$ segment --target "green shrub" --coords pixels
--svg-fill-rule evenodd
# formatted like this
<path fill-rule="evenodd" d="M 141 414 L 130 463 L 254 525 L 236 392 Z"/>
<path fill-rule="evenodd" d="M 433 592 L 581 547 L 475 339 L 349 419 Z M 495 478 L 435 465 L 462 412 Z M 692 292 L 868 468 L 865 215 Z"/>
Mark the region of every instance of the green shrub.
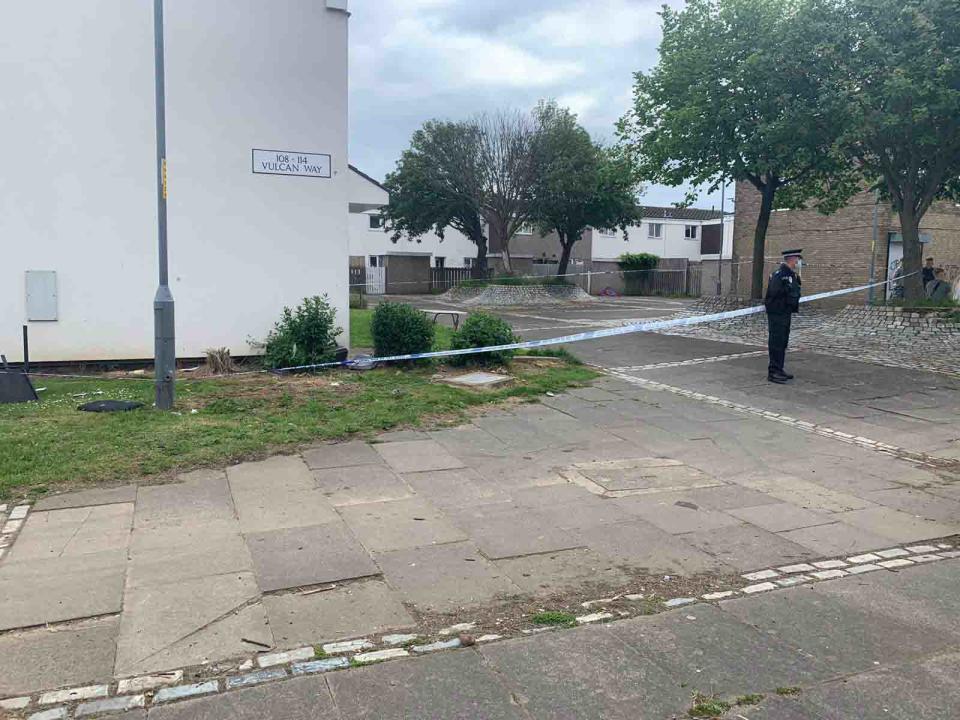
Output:
<path fill-rule="evenodd" d="M 302 303 L 293 310 L 287 307 L 283 309 L 282 316 L 268 335 L 264 347 L 264 364 L 270 368 L 277 368 L 316 364 L 334 361 L 337 347 L 336 337 L 343 332 L 335 323 L 336 310 L 330 305 L 328 296 L 305 298 Z"/>
<path fill-rule="evenodd" d="M 372 317 L 371 329 L 376 356 L 390 356 L 425 352 L 429 352 L 433 345 L 435 328 L 433 323 L 425 314 L 408 304 L 385 302 L 377 305 Z"/>
<path fill-rule="evenodd" d="M 451 349 L 463 349 L 508 344 L 516 342 L 512 329 L 504 320 L 484 312 L 476 312 L 469 315 L 451 340 Z M 495 352 L 454 356 L 449 357 L 450 364 L 461 366 L 471 364 L 485 365 L 504 364 L 514 355 L 513 350 Z"/>

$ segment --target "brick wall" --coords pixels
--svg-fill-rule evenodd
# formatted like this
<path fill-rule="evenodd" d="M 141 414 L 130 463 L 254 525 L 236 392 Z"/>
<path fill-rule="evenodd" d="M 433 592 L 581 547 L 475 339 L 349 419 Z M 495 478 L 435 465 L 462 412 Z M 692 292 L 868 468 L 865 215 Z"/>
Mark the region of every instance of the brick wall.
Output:
<path fill-rule="evenodd" d="M 803 283 L 806 294 L 866 283 L 869 279 L 873 235 L 874 195 L 865 191 L 855 196 L 846 207 L 831 215 L 822 215 L 813 209 L 777 211 L 772 214 L 767 234 L 765 279 L 780 261 L 779 251 L 799 246 L 804 249 Z M 940 202 L 928 211 L 921 224 L 921 232 L 932 234 L 933 241 L 924 249 L 924 256 L 934 256 L 938 265 L 947 266 L 954 275 L 960 272 L 960 209 L 952 203 Z M 737 183 L 733 252 L 735 260 L 746 263 L 740 267 L 739 295 L 749 296 L 753 237 L 760 206 L 760 195 L 750 183 Z M 899 219 L 885 203 L 878 207 L 878 229 L 874 258 L 877 280 L 886 280 L 888 232 L 899 232 Z M 865 302 L 866 292 L 840 297 L 833 302 L 835 306 Z"/>

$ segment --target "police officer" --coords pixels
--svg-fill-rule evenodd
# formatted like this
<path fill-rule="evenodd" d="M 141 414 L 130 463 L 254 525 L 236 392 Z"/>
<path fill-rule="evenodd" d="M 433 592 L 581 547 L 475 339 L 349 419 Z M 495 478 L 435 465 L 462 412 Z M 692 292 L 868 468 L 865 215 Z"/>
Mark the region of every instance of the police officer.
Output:
<path fill-rule="evenodd" d="M 769 355 L 768 380 L 782 385 L 795 377 L 785 372 L 784 367 L 785 355 L 789 340 L 792 314 L 798 312 L 801 293 L 801 282 L 798 272 L 802 263 L 802 249 L 784 250 L 782 264 L 770 276 L 766 293 L 765 304 L 768 321 L 768 345 Z"/>

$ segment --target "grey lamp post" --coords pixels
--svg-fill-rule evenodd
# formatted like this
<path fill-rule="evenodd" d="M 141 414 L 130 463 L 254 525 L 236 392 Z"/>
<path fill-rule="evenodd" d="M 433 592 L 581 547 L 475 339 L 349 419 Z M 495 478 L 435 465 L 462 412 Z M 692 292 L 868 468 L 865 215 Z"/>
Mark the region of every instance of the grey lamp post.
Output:
<path fill-rule="evenodd" d="M 154 300 L 155 358 L 154 368 L 155 376 L 155 402 L 158 409 L 167 410 L 172 409 L 175 397 L 174 385 L 176 366 L 174 300 L 169 287 L 168 272 L 167 227 L 167 183 L 166 160 L 163 20 L 163 0 L 154 0 L 155 76 L 156 108 L 156 133 L 158 228 L 159 283 Z"/>

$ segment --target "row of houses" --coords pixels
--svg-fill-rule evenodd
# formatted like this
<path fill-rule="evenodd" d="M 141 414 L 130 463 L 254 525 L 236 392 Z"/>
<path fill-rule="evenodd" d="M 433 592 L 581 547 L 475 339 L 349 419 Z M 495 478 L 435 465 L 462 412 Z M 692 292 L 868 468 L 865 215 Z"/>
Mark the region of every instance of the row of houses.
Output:
<path fill-rule="evenodd" d="M 615 271 L 618 258 L 626 253 L 652 253 L 667 261 L 680 260 L 692 262 L 717 261 L 732 257 L 734 215 L 706 209 L 659 207 L 644 207 L 642 222 L 625 230 L 588 228 L 581 240 L 574 245 L 570 273 Z M 404 239 L 394 242 L 384 230 L 380 211 L 389 201 L 389 193 L 383 185 L 354 166 L 350 166 L 350 267 L 367 267 L 369 275 L 377 275 L 377 270 L 392 264 L 396 276 L 409 274 L 408 267 L 433 268 L 470 268 L 476 259 L 477 248 L 466 236 L 451 228 L 446 229 L 443 239 L 431 232 L 412 240 Z M 556 271 L 560 252 L 560 241 L 554 234 L 542 236 L 530 226 L 520 230 L 510 243 L 510 272 L 521 275 L 548 274 Z M 495 272 L 505 272 L 506 266 L 503 249 L 494 243 L 488 250 L 488 262 Z"/>

